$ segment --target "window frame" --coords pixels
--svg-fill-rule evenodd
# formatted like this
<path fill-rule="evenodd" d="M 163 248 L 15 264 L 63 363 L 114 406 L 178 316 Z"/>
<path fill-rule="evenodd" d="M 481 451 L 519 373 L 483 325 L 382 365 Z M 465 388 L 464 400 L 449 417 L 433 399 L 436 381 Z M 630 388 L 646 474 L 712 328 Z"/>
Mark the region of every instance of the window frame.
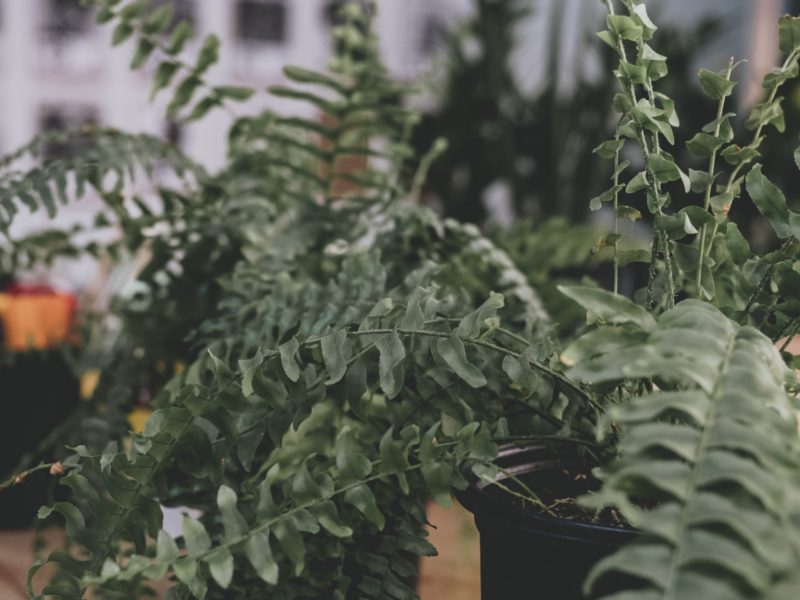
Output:
<path fill-rule="evenodd" d="M 276 47 L 287 46 L 290 41 L 290 28 L 291 10 L 288 2 L 284 0 L 237 0 L 234 6 L 234 37 L 237 43 L 247 46 L 269 46 Z M 242 26 L 247 23 L 254 27 L 259 24 L 252 14 L 249 19 L 244 12 L 247 6 L 268 11 L 273 8 L 276 12 L 274 16 L 279 16 L 279 23 L 273 33 L 268 26 L 261 36 L 248 34 L 248 29 Z M 267 23 L 270 16 L 265 13 L 263 17 Z"/>

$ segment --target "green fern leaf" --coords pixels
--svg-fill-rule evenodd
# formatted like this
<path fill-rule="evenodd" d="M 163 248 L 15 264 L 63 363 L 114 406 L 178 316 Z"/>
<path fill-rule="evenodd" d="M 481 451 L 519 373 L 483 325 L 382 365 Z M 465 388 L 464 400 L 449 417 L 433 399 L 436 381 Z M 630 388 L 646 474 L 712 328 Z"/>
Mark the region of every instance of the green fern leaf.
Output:
<path fill-rule="evenodd" d="M 750 327 L 740 327 L 711 306 L 697 301 L 685 301 L 662 315 L 645 340 L 620 351 L 607 352 L 578 364 L 570 374 L 593 384 L 632 378 L 649 378 L 657 381 L 660 389 L 612 408 L 607 418 L 622 428 L 619 459 L 601 471 L 602 491 L 583 500 L 591 507 L 615 506 L 643 532 L 637 540 L 597 565 L 586 582 L 587 592 L 613 571 L 635 578 L 630 590 L 607 598 L 634 600 L 746 599 L 773 598 L 773 590 L 786 585 L 800 560 L 797 521 L 800 478 L 796 422 L 784 389 L 785 366 L 768 338 Z"/>

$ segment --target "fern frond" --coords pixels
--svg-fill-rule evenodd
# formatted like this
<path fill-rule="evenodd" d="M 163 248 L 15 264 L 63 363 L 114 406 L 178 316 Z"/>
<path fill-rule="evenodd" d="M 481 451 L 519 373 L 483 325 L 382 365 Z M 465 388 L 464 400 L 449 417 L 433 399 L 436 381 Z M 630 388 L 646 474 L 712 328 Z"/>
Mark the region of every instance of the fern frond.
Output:
<path fill-rule="evenodd" d="M 135 39 L 135 49 L 130 65 L 131 70 L 141 69 L 156 56 L 158 64 L 154 71 L 151 99 L 164 89 L 174 86 L 172 98 L 168 105 L 167 112 L 169 117 L 177 118 L 181 112 L 185 112 L 184 121 L 198 120 L 214 108 L 223 107 L 228 102 L 242 102 L 248 100 L 254 93 L 253 89 L 227 85 L 213 85 L 208 81 L 207 72 L 219 59 L 219 38 L 213 34 L 206 35 L 194 61 L 187 61 L 183 55 L 186 44 L 193 34 L 192 25 L 186 21 L 175 22 L 174 7 L 169 3 L 154 9 L 147 0 L 134 0 L 122 3 L 117 0 L 85 0 L 85 4 L 97 9 L 96 20 L 102 24 L 114 24 L 111 43 L 116 46 L 130 39 Z M 180 76 L 180 84 L 172 85 Z"/>
<path fill-rule="evenodd" d="M 142 134 L 126 134 L 114 129 L 90 127 L 72 131 L 44 133 L 22 148 L 0 161 L 0 229 L 6 229 L 14 216 L 24 206 L 31 212 L 45 210 L 51 218 L 55 215 L 58 203 L 64 204 L 74 197 L 80 198 L 89 186 L 101 194 L 108 189 L 120 189 L 124 183 L 135 179 L 137 168 L 152 176 L 158 165 L 167 165 L 181 177 L 190 176 L 197 182 L 208 179 L 204 169 L 185 155 L 176 147 L 158 138 Z M 76 140 L 80 141 L 81 150 L 67 158 L 50 161 L 26 171 L 10 168 L 17 162 L 27 157 L 43 161 L 45 148 L 50 144 Z"/>
<path fill-rule="evenodd" d="M 424 518 L 424 509 L 420 505 L 416 511 L 401 501 L 399 508 L 404 512 L 395 511 L 379 536 L 371 538 L 372 544 L 362 539 L 357 541 L 353 559 L 361 566 L 361 576 L 354 583 L 359 592 L 352 596 L 360 600 L 418 600 L 415 583 L 417 571 L 417 562 L 421 556 L 436 556 L 436 550 L 427 540 L 427 534 L 419 517 Z"/>
<path fill-rule="evenodd" d="M 404 582 L 414 570 L 409 556 L 429 549 L 420 539 L 418 524 L 387 526 L 394 519 L 390 504 L 398 488 L 448 504 L 452 487 L 464 483 L 458 467 L 467 458 L 485 463 L 496 454 L 489 427 L 474 420 L 477 412 L 492 421 L 502 414 L 503 397 L 527 387 L 526 398 L 536 402 L 538 381 L 565 381 L 561 375 L 534 359 L 529 352 L 505 347 L 493 327 L 504 300 L 497 294 L 459 319 L 454 311 L 469 304 L 462 296 L 433 288 L 399 293 L 397 301 L 382 293 L 387 284 L 381 264 L 368 254 L 343 262 L 340 281 L 324 285 L 279 277 L 264 300 L 234 312 L 264 326 L 227 344 L 224 335 L 217 345 L 224 353 L 207 355 L 171 381 L 158 401 L 162 406 L 136 441 L 132 457 L 111 451 L 104 457 L 81 456 L 67 482 L 91 481 L 101 500 L 82 488 L 77 495 L 83 504 L 53 507 L 74 521 L 69 533 L 84 549 L 89 561 L 75 576 L 74 587 L 79 592 L 88 586 L 111 591 L 124 588 L 125 580 L 152 580 L 170 571 L 200 599 L 212 580 L 223 589 L 231 584 L 231 568 L 240 580 L 250 572 L 236 564 L 246 560 L 266 583 L 287 582 L 307 572 L 306 546 L 332 538 L 350 550 L 353 533 L 388 531 L 370 555 L 363 593 L 407 598 L 411 588 Z M 158 504 L 172 501 L 161 484 L 166 475 L 206 491 L 219 487 L 223 474 L 241 473 L 241 508 L 234 512 L 226 490 L 201 522 L 184 524 L 184 542 L 189 558 L 171 550 L 180 547 L 159 533 L 161 550 L 153 557 L 146 554 L 144 532 L 155 538 L 159 517 Z M 557 414 L 578 410 L 583 400 L 581 389 L 550 386 L 541 408 L 563 393 Z M 443 434 L 440 423 L 443 411 L 463 426 Z M 403 426 L 409 414 L 430 429 L 421 437 L 417 425 Z M 373 423 L 393 424 L 378 442 Z M 133 543 L 136 558 L 124 559 L 125 540 Z M 242 300 L 261 297 L 248 288 Z M 296 436 L 286 428 L 293 422 L 299 429 Z M 253 464 L 261 465 L 253 475 L 246 475 Z M 214 427 L 204 430 L 202 425 L 213 419 Z M 424 283 L 425 271 L 412 278 Z M 213 375 L 212 387 L 201 385 Z M 355 435 L 363 427 L 365 440 Z M 372 463 L 363 456 L 380 456 Z M 214 525 L 219 515 L 224 528 Z"/>
<path fill-rule="evenodd" d="M 333 30 L 337 48 L 330 73 L 324 74 L 296 67 L 287 67 L 284 72 L 290 84 L 270 88 L 274 95 L 308 104 L 320 118 L 276 117 L 276 124 L 286 128 L 295 129 L 312 141 L 293 145 L 310 154 L 317 160 L 313 173 L 305 173 L 305 177 L 316 178 L 320 172 L 325 182 L 322 190 L 327 203 L 343 195 L 371 196 L 376 199 L 385 194 L 394 195 L 393 180 L 405 154 L 411 126 L 416 120 L 415 114 L 402 106 L 408 90 L 390 79 L 378 56 L 377 42 L 371 30 L 371 15 L 357 6 L 348 4 L 343 7 L 344 25 Z M 338 159 L 348 156 L 383 159 L 389 164 L 372 170 L 348 167 Z M 353 188 L 353 193 L 341 194 L 339 187 Z M 321 141 L 322 151 L 312 149 Z M 349 182 L 350 186 L 341 186 L 341 182 Z"/>
<path fill-rule="evenodd" d="M 628 591 L 607 598 L 654 600 L 748 599 L 772 598 L 774 590 L 784 587 L 800 563 L 797 496 L 800 489 L 800 466 L 796 420 L 784 390 L 785 366 L 769 339 L 751 327 L 740 327 L 707 303 L 686 300 L 660 316 L 643 341 L 633 342 L 629 336 L 624 347 L 597 347 L 598 355 L 576 366 L 569 374 L 591 385 L 639 378 L 655 381 L 660 389 L 612 408 L 607 418 L 622 428 L 619 458 L 600 472 L 602 491 L 584 500 L 592 507 L 617 506 L 633 524 L 643 529 L 640 538 L 596 566 L 586 583 L 588 591 L 613 571 L 634 578 Z"/>

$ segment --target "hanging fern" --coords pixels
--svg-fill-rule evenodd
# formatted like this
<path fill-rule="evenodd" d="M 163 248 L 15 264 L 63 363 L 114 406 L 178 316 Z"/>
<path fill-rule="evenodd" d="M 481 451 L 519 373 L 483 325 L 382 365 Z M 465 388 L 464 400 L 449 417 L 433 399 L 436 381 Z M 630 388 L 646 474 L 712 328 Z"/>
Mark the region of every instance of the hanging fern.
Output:
<path fill-rule="evenodd" d="M 403 581 L 410 573 L 409 563 L 393 550 L 395 544 L 412 554 L 430 549 L 417 539 L 419 529 L 376 498 L 393 496 L 398 488 L 414 491 L 408 500 L 421 511 L 423 491 L 447 503 L 451 486 L 464 484 L 457 466 L 467 458 L 485 465 L 496 451 L 487 425 L 469 418 L 475 408 L 488 423 L 502 414 L 502 398 L 521 394 L 511 381 L 533 389 L 543 385 L 552 391 L 555 380 L 563 384 L 564 403 L 550 409 L 552 392 L 525 396 L 536 415 L 554 411 L 550 418 L 588 409 L 585 394 L 547 366 L 493 338 L 504 334 L 492 328 L 503 302 L 498 295 L 455 323 L 448 315 L 458 306 L 457 297 L 421 287 L 404 306 L 379 296 L 382 278 L 376 277 L 375 303 L 352 304 L 352 298 L 329 286 L 323 299 L 341 303 L 322 320 L 311 299 L 305 326 L 281 334 L 266 326 L 262 345 L 231 370 L 229 361 L 206 355 L 167 388 L 162 406 L 136 441 L 133 457 L 111 452 L 97 457 L 80 450 L 65 483 L 77 490 L 82 503 L 53 506 L 69 520 L 69 533 L 85 550 L 89 561 L 75 571 L 65 598 L 79 598 L 88 585 L 113 592 L 141 579 L 156 579 L 169 570 L 196 598 L 206 597 L 209 579 L 224 590 L 249 571 L 238 576 L 240 560 L 249 565 L 270 585 L 282 580 L 288 585 L 306 569 L 307 534 L 328 535 L 352 552 L 366 523 L 370 532 L 385 531 L 373 554 L 354 554 L 356 563 L 366 566 L 355 578 L 364 598 L 411 597 Z M 208 515 L 222 515 L 222 530 L 213 518 L 185 521 L 183 540 L 173 541 L 160 532 L 158 504 L 172 501 L 162 482 L 167 472 L 194 480 L 194 489 L 217 490 L 217 507 Z M 287 295 L 276 289 L 265 307 L 275 325 L 285 321 L 287 312 L 302 310 L 295 299 L 311 296 L 286 279 Z M 241 490 L 258 490 L 257 496 L 236 500 L 235 491 L 222 485 L 226 476 L 242 468 Z M 441 410 L 463 421 L 463 427 L 441 431 Z M 399 429 L 411 410 L 416 423 L 432 424 L 422 437 L 416 424 Z M 398 426 L 374 440 L 373 422 Z M 145 533 L 159 541 L 155 557 L 147 552 Z M 317 435 L 310 433 L 320 410 L 328 410 Z M 294 443 L 285 430 L 292 421 L 302 430 Z M 499 399 L 495 410 L 484 400 L 487 388 Z M 133 543 L 135 555 L 128 561 L 121 556 L 126 543 Z M 190 556 L 180 557 L 176 543 L 185 545 Z M 353 278 L 343 276 L 343 284 L 355 291 Z M 245 475 L 254 463 L 261 465 L 253 475 Z M 211 370 L 213 385 L 202 384 Z M 373 463 L 363 456 L 380 456 Z"/>

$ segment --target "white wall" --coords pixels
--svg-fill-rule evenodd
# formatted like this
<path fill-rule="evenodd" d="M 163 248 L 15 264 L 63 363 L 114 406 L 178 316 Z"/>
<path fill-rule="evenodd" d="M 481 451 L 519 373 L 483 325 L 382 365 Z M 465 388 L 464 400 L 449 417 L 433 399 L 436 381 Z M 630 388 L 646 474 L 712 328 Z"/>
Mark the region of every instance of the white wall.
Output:
<path fill-rule="evenodd" d="M 42 111 L 45 106 L 93 107 L 101 124 L 129 131 L 163 135 L 166 130 L 165 108 L 170 95 L 163 92 L 153 104 L 149 100 L 151 79 L 156 63 L 154 59 L 138 73 L 128 69 L 135 42 L 131 40 L 115 49 L 110 46 L 111 27 L 94 26 L 86 33 L 57 47 L 42 31 L 50 0 L 0 0 L 0 153 L 9 152 L 28 142 L 39 131 Z M 250 101 L 234 110 L 245 115 L 267 107 L 288 112 L 301 111 L 304 105 L 271 97 L 264 91 L 267 86 L 283 82 L 282 67 L 290 63 L 321 70 L 331 55 L 329 28 L 325 10 L 329 0 L 283 0 L 287 9 L 286 38 L 283 44 L 245 45 L 236 35 L 235 0 L 195 0 L 196 35 L 187 48 L 187 60 L 194 58 L 203 35 L 214 32 L 221 40 L 221 60 L 208 73 L 209 82 L 249 86 L 261 91 Z M 379 0 L 379 15 L 376 25 L 384 58 L 393 74 L 402 78 L 415 78 L 429 60 L 419 52 L 419 32 L 429 13 L 445 21 L 457 20 L 465 11 L 471 0 Z M 233 115 L 218 109 L 198 123 L 183 127 L 182 146 L 191 156 L 212 169 L 223 164 L 226 150 L 224 139 Z M 90 197 L 61 209 L 53 222 L 43 214 L 18 214 L 11 235 L 19 236 L 39 229 L 91 222 L 100 202 Z M 72 289 L 86 287 L 95 271 L 85 263 L 77 265 L 60 265 L 46 277 Z"/>
<path fill-rule="evenodd" d="M 518 34 L 519 44 L 515 58 L 515 74 L 523 90 L 533 96 L 546 84 L 548 55 L 554 47 L 559 54 L 558 90 L 567 96 L 573 88 L 577 78 L 606 76 L 598 72 L 599 62 L 596 55 L 597 43 L 595 33 L 604 28 L 605 9 L 601 0 L 522 0 L 532 8 L 529 18 L 521 24 Z M 676 28 L 692 29 L 704 19 L 718 19 L 722 21 L 721 34 L 703 47 L 703 57 L 698 59 L 698 65 L 716 69 L 723 68 L 730 56 L 747 57 L 752 51 L 749 41 L 753 15 L 766 9 L 772 14 L 774 5 L 780 4 L 782 0 L 647 0 L 648 11 L 656 24 Z"/>
<path fill-rule="evenodd" d="M 0 151 L 6 152 L 24 143 L 37 132 L 39 110 L 46 104 L 84 104 L 96 107 L 102 123 L 131 130 L 162 133 L 165 125 L 163 118 L 165 97 L 152 106 L 148 101 L 151 67 L 135 74 L 126 69 L 132 53 L 132 41 L 111 49 L 109 28 L 96 28 L 88 35 L 63 48 L 60 62 L 52 44 L 45 43 L 40 24 L 48 0 L 0 0 L 2 23 L 0 30 L 0 95 L 3 99 L 0 117 Z M 284 45 L 244 46 L 235 37 L 234 0 L 196 0 L 199 34 L 214 32 L 223 40 L 221 62 L 209 72 L 212 81 L 262 88 L 283 81 L 281 70 L 286 63 L 316 68 L 323 67 L 330 54 L 328 30 L 324 15 L 325 0 L 284 0 L 288 8 L 287 39 Z M 462 13 L 466 0 L 381 0 L 377 25 L 385 58 L 393 73 L 402 77 L 413 77 L 425 63 L 416 52 L 419 24 L 427 12 L 452 20 Z M 215 142 L 227 126 L 225 114 L 219 111 L 215 117 L 187 132 L 187 144 L 198 159 L 211 166 L 221 164 L 223 148 Z M 275 101 L 262 94 L 248 109 Z"/>

